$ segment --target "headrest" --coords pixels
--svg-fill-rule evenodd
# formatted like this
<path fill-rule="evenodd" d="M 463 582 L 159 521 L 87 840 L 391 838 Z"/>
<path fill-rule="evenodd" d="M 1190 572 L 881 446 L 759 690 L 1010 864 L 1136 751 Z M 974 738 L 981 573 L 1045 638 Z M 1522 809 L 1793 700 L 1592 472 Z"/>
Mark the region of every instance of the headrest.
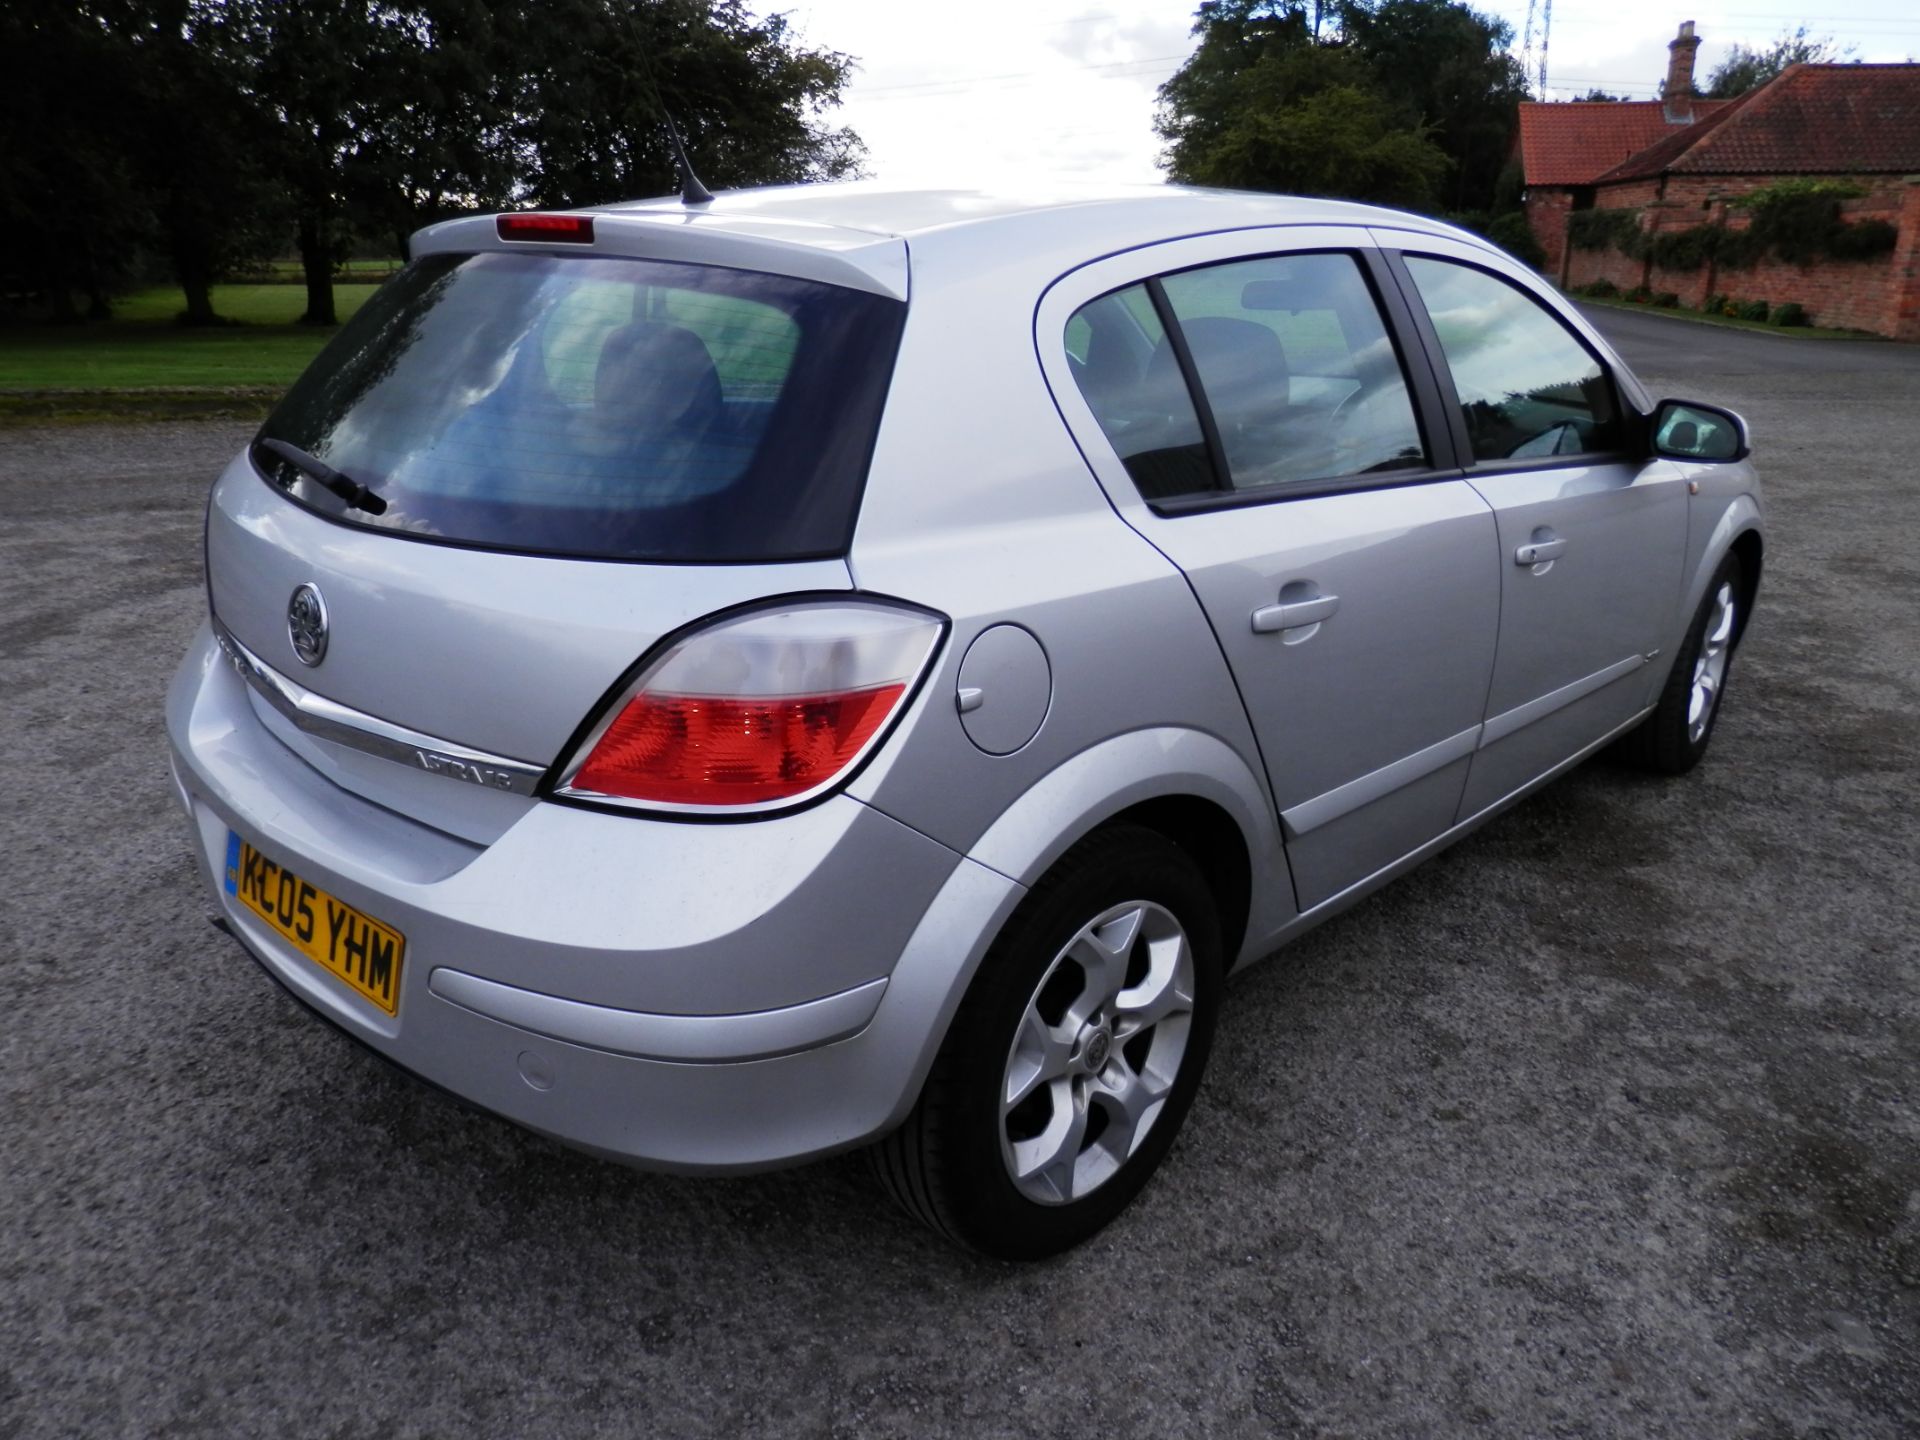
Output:
<path fill-rule="evenodd" d="M 1277 335 L 1266 326 L 1253 321 L 1227 317 L 1197 317 L 1180 323 L 1213 412 L 1224 423 L 1253 419 L 1288 403 L 1288 367 L 1285 351 Z M 1163 340 L 1150 361 L 1150 371 L 1171 369 L 1176 363 L 1170 344 Z"/>
<path fill-rule="evenodd" d="M 721 388 L 712 356 L 698 334 L 684 327 L 664 322 L 636 321 L 617 328 L 605 338 L 595 373 L 595 404 L 600 416 L 647 429 L 668 428 L 709 418 L 721 403 Z"/>

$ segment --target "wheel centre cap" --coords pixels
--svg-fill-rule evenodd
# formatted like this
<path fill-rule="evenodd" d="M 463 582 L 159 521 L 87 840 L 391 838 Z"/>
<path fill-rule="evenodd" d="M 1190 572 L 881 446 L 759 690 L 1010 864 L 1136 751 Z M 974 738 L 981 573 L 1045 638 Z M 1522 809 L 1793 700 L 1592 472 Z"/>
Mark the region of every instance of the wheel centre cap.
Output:
<path fill-rule="evenodd" d="M 1109 1058 L 1112 1040 L 1110 1032 L 1102 1027 L 1092 1031 L 1086 1038 L 1082 1047 L 1082 1059 L 1085 1069 L 1091 1073 L 1096 1073 L 1104 1067 Z"/>

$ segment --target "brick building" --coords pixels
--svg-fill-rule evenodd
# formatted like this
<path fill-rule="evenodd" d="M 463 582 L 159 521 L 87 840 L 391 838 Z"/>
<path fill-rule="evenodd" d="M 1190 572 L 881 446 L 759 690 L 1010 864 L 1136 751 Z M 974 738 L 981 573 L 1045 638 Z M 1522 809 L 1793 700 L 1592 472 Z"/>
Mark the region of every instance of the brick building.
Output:
<path fill-rule="evenodd" d="M 1671 62 L 1663 101 L 1521 105 L 1519 148 L 1526 173 L 1526 213 L 1548 256 L 1547 272 L 1567 287 L 1606 278 L 1620 287 L 1672 291 L 1684 305 L 1698 306 L 1708 294 L 1801 305 L 1821 324 L 1852 327 L 1902 339 L 1920 340 L 1920 65 L 1795 65 L 1767 84 L 1730 101 L 1692 99 L 1693 56 L 1698 44 L 1689 21 L 1670 45 Z M 1644 243 L 1637 258 L 1617 248 L 1583 249 L 1568 243 L 1569 218 L 1579 209 L 1630 210 L 1639 233 L 1646 238 L 1713 225 L 1739 231 L 1751 218 L 1731 201 L 1791 177 L 1843 182 L 1862 193 L 1839 206 L 1845 223 L 1876 221 L 1898 230 L 1891 250 L 1861 259 L 1816 258 L 1795 265 L 1771 256 L 1751 265 L 1719 269 L 1710 261 L 1682 269 L 1663 270 Z"/>
<path fill-rule="evenodd" d="M 1670 62 L 1661 100 L 1638 102 L 1524 102 L 1519 107 L 1518 146 L 1525 186 L 1524 211 L 1547 256 L 1546 273 L 1558 276 L 1564 272 L 1568 213 L 1594 206 L 1600 177 L 1660 142 L 1691 133 L 1695 125 L 1735 102 L 1694 97 L 1694 59 L 1700 43 L 1689 20 L 1669 45 Z"/>

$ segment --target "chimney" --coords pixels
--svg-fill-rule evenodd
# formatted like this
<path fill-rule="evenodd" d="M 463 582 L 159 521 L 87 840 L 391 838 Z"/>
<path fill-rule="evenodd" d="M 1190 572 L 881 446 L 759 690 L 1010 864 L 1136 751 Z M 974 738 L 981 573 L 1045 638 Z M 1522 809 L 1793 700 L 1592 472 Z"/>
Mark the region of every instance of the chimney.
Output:
<path fill-rule="evenodd" d="M 1670 60 L 1667 76 L 1662 88 L 1665 121 L 1671 124 L 1689 124 L 1693 122 L 1694 72 L 1695 55 L 1700 42 L 1695 35 L 1695 21 L 1689 20 L 1680 24 L 1676 38 L 1669 43 Z"/>

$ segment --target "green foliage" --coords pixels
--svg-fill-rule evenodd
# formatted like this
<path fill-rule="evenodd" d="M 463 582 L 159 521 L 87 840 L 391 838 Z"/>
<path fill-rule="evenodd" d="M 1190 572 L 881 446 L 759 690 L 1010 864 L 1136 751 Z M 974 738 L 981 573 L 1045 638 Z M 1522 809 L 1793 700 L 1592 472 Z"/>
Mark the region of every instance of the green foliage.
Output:
<path fill-rule="evenodd" d="M 1654 265 L 1666 270 L 1694 270 L 1713 263 L 1726 267 L 1742 268 L 1751 262 L 1752 247 L 1747 232 L 1733 231 L 1723 225 L 1707 224 L 1676 231 L 1657 232 L 1637 237 L 1638 243 L 1629 251 L 1635 258 L 1650 259 Z"/>
<path fill-rule="evenodd" d="M 1768 46 L 1758 50 L 1736 42 L 1729 55 L 1710 75 L 1706 95 L 1713 98 L 1731 98 L 1745 93 L 1774 78 L 1793 63 L 1828 63 L 1845 58 L 1853 53 L 1853 47 L 1839 50 L 1831 37 L 1810 37 L 1805 25 L 1784 32 Z"/>
<path fill-rule="evenodd" d="M 1734 310 L 1736 317 L 1745 320 L 1756 322 L 1766 322 L 1769 317 L 1769 305 L 1764 299 L 1738 303 Z"/>
<path fill-rule="evenodd" d="M 1495 216 L 1484 231 L 1486 237 L 1535 270 L 1543 270 L 1547 262 L 1546 253 L 1523 212 L 1509 211 Z"/>
<path fill-rule="evenodd" d="M 334 322 L 333 273 L 356 247 L 395 253 L 418 225 L 466 211 L 528 203 L 561 206 L 667 192 L 676 187 L 660 99 L 673 108 L 704 178 L 714 187 L 838 177 L 856 173 L 863 153 L 856 135 L 823 121 L 851 74 L 850 57 L 800 44 L 782 15 L 756 19 L 743 0 L 52 0 L 0 4 L 0 137 L 0 294 L 40 298 L 53 313 L 70 313 L 78 290 L 101 312 L 142 245 L 170 262 L 197 322 L 214 320 L 209 285 L 299 241 L 313 323 Z"/>
<path fill-rule="evenodd" d="M 1622 298 L 1636 304 L 1648 304 L 1653 298 L 1653 293 L 1649 287 L 1644 284 L 1639 284 L 1626 291 Z"/>
<path fill-rule="evenodd" d="M 1536 270 L 1544 269 L 1547 257 L 1524 213 L 1516 210 L 1502 213 L 1489 213 L 1483 211 L 1444 213 L 1436 217 L 1486 238 Z"/>
<path fill-rule="evenodd" d="M 1715 315 L 1724 313 L 1728 298 L 1723 294 L 1715 292 L 1707 295 L 1703 300 L 1700 306 L 1701 313 Z"/>
<path fill-rule="evenodd" d="M 1761 251 L 1770 251 L 1790 263 L 1805 263 L 1826 255 L 1833 255 L 1857 242 L 1841 234 L 1849 228 L 1840 216 L 1840 202 L 1866 194 L 1862 187 L 1844 182 L 1791 178 L 1754 190 L 1730 203 L 1751 213 L 1750 241 Z"/>
<path fill-rule="evenodd" d="M 1771 324 L 1781 327 L 1803 327 L 1811 324 L 1809 314 L 1800 303 L 1789 301 L 1781 304 L 1774 308 L 1769 318 Z"/>
<path fill-rule="evenodd" d="M 1568 223 L 1568 239 L 1573 248 L 1591 251 L 1618 249 L 1627 254 L 1640 233 L 1640 211 L 1636 209 L 1587 209 L 1570 212 Z"/>
<path fill-rule="evenodd" d="M 1651 303 L 1657 308 L 1674 309 L 1679 307 L 1679 296 L 1676 292 L 1668 291 L 1662 291 L 1654 293 Z"/>
<path fill-rule="evenodd" d="M 57 320 L 79 322 L 76 292 L 85 298 L 94 317 L 104 318 L 114 294 L 127 282 L 136 247 L 154 231 L 154 213 L 147 197 L 138 190 L 128 143 L 141 118 L 131 96 L 133 70 L 129 48 L 107 32 L 87 4 L 0 4 L 0 216 L 0 297 L 18 306 L 44 310 Z"/>
<path fill-rule="evenodd" d="M 1638 209 L 1580 210 L 1569 215 L 1568 242 L 1576 249 L 1594 251 L 1612 250 L 1667 270 L 1696 270 L 1712 264 L 1722 268 L 1747 269 L 1770 254 L 1801 265 L 1822 258 L 1867 259 L 1889 252 L 1898 238 L 1897 227 L 1875 218 L 1848 225 L 1840 216 L 1840 202 L 1866 193 L 1859 187 L 1840 181 L 1784 179 L 1730 202 L 1753 216 L 1747 228 L 1737 229 L 1713 222 L 1678 230 L 1643 232 Z"/>
<path fill-rule="evenodd" d="M 1581 287 L 1576 287 L 1576 293 L 1599 299 L 1617 297 L 1620 293 L 1619 289 L 1612 281 L 1602 278 Z"/>
<path fill-rule="evenodd" d="M 1196 16 L 1197 49 L 1160 91 L 1155 127 L 1167 144 L 1162 160 L 1174 180 L 1347 197 L 1422 208 L 1480 209 L 1492 204 L 1502 169 L 1508 164 L 1515 107 L 1526 91 L 1516 63 L 1506 52 L 1511 27 L 1449 0 L 1205 0 Z"/>
<path fill-rule="evenodd" d="M 1358 198 L 1421 209 L 1432 205 L 1450 162 L 1423 130 L 1402 128 L 1358 59 L 1345 51 L 1297 49 L 1278 51 L 1270 61 L 1244 73 L 1237 86 L 1247 101 L 1229 122 L 1214 129 L 1192 168 L 1175 168 L 1175 179 L 1247 189 L 1280 189 L 1299 194 Z"/>
<path fill-rule="evenodd" d="M 1841 224 L 1827 234 L 1828 252 L 1838 259 L 1853 260 L 1869 259 L 1890 252 L 1898 241 L 1899 229 L 1894 224 L 1877 218 L 1871 218 L 1847 224 Z"/>

